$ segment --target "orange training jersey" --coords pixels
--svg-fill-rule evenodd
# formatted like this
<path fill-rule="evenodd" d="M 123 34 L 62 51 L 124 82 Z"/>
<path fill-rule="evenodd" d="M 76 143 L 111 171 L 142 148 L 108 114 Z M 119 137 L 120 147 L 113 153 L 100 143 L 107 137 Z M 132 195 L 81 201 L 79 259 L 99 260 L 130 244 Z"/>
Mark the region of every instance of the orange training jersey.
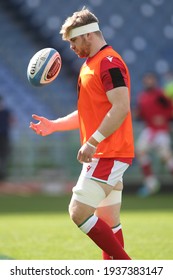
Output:
<path fill-rule="evenodd" d="M 80 130 L 81 141 L 83 145 L 98 128 L 104 117 L 111 108 L 112 106 L 107 97 L 100 75 L 100 67 L 102 59 L 108 56 L 112 56 L 119 59 L 123 64 L 125 68 L 127 77 L 127 82 L 130 96 L 130 78 L 129 73 L 127 67 L 122 59 L 119 54 L 110 47 L 106 47 L 100 51 L 93 57 L 86 61 L 81 68 L 79 75 L 78 84 L 79 95 L 78 98 L 78 110 Z M 130 111 L 126 118 L 120 127 L 112 134 L 100 143 L 98 144 L 96 152 L 94 157 L 101 158 L 133 158 L 134 156 L 133 133 L 131 115 Z"/>

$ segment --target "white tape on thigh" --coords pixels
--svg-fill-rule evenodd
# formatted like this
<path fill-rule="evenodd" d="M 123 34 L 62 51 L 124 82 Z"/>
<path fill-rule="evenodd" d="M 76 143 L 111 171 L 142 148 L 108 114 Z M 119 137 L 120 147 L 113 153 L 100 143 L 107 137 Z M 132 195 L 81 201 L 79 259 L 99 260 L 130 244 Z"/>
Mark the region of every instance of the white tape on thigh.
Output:
<path fill-rule="evenodd" d="M 112 190 L 106 198 L 100 203 L 98 207 L 103 207 L 111 205 L 113 205 L 121 203 L 122 199 L 122 191 Z"/>
<path fill-rule="evenodd" d="M 72 189 L 73 193 L 72 199 L 74 199 L 82 203 L 86 204 L 95 208 L 97 208 L 97 207 L 101 201 L 105 198 L 105 192 L 97 182 L 91 179 L 86 178 L 82 176 L 80 176 L 78 181 L 75 187 Z"/>

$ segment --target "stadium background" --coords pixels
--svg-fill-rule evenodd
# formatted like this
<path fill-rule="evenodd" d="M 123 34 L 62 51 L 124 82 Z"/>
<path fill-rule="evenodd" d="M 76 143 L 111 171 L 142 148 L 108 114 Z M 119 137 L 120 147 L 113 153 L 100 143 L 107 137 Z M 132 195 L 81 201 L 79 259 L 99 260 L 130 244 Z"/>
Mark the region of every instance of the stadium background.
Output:
<path fill-rule="evenodd" d="M 33 113 L 53 119 L 73 111 L 76 107 L 76 86 L 77 74 L 83 60 L 79 59 L 69 48 L 68 44 L 62 41 L 59 30 L 66 17 L 86 5 L 98 16 L 105 39 L 120 53 L 125 60 L 131 72 L 132 88 L 132 107 L 135 107 L 137 94 L 141 88 L 141 78 L 146 71 L 156 71 L 161 79 L 165 73 L 173 68 L 173 1 L 159 0 L 148 0 L 144 1 L 134 0 L 116 0 L 112 1 L 100 0 L 72 0 L 68 1 L 50 0 L 0 0 L 0 36 L 1 40 L 0 49 L 0 94 L 4 96 L 7 104 L 12 110 L 17 120 L 11 131 L 12 145 L 12 153 L 10 158 L 8 183 L 16 193 L 20 190 L 27 191 L 31 190 L 36 191 L 40 190 L 56 192 L 70 191 L 71 187 L 79 174 L 81 166 L 75 158 L 79 147 L 79 136 L 77 131 L 59 133 L 43 138 L 36 135 L 28 128 Z M 35 52 L 44 47 L 54 47 L 61 53 L 63 63 L 62 70 L 55 82 L 48 86 L 40 88 L 34 88 L 27 82 L 26 71 L 29 60 Z M 142 176 L 135 159 L 133 166 L 127 172 L 125 176 L 126 191 L 134 191 L 142 181 Z M 153 155 L 155 163 L 155 170 L 164 186 L 163 191 L 171 191 L 172 178 L 157 159 L 157 155 Z M 142 123 L 134 121 L 134 129 L 135 139 L 142 127 Z"/>

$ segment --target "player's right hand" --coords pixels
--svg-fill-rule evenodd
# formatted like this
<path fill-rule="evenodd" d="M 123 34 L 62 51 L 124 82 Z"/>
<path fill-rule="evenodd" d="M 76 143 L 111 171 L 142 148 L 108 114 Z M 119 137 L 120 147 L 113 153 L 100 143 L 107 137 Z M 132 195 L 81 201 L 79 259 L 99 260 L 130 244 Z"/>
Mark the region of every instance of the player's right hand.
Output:
<path fill-rule="evenodd" d="M 52 133 L 53 133 L 53 125 L 52 121 L 44 117 L 33 114 L 32 117 L 34 119 L 38 121 L 37 123 L 30 122 L 30 126 L 29 127 L 37 134 L 42 136 L 46 136 Z"/>
<path fill-rule="evenodd" d="M 92 158 L 96 150 L 96 147 L 94 148 L 90 146 L 86 143 L 84 144 L 83 144 L 81 148 L 79 150 L 77 156 L 77 160 L 81 163 L 85 163 L 83 162 L 87 163 L 92 162 Z"/>

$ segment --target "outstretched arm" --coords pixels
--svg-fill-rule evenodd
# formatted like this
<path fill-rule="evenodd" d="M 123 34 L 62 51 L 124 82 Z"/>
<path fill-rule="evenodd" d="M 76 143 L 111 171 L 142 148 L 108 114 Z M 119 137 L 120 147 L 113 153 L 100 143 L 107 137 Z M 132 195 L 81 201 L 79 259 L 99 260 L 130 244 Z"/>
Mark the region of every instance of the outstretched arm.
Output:
<path fill-rule="evenodd" d="M 38 134 L 42 136 L 46 136 L 55 132 L 60 131 L 64 131 L 78 129 L 79 127 L 78 115 L 78 111 L 77 110 L 64 117 L 56 119 L 57 120 L 50 120 L 44 117 L 36 115 L 32 115 L 33 118 L 39 122 L 35 123 L 31 122 L 30 124 L 30 128 Z"/>

